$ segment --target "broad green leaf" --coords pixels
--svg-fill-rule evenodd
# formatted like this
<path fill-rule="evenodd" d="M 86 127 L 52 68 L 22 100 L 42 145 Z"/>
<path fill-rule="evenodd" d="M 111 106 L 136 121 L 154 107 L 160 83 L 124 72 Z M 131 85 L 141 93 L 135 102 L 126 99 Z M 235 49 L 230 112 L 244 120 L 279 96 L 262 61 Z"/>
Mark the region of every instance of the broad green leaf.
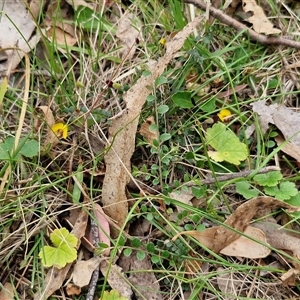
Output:
<path fill-rule="evenodd" d="M 300 193 L 297 193 L 296 195 L 285 201 L 289 204 L 295 206 L 300 206 Z"/>
<path fill-rule="evenodd" d="M 55 247 L 49 246 L 45 246 L 40 250 L 39 256 L 41 259 L 42 263 L 45 267 L 49 267 L 54 266 L 58 268 L 63 268 L 66 264 L 74 261 L 77 257 L 77 252 L 76 247 L 78 240 L 76 237 L 65 228 L 55 229 L 50 235 L 50 239 Z"/>
<path fill-rule="evenodd" d="M 168 79 L 164 76 L 159 76 L 155 81 L 155 85 L 156 87 L 160 85 L 162 85 L 168 83 Z"/>
<path fill-rule="evenodd" d="M 39 145 L 37 141 L 24 138 L 21 138 L 19 142 L 18 148 L 21 147 L 18 153 L 14 154 L 13 156 L 11 155 L 13 147 L 14 147 L 15 139 L 14 137 L 8 137 L 1 143 L 0 144 L 0 159 L 3 160 L 8 160 L 12 158 L 15 160 L 19 160 L 21 156 L 22 155 L 28 157 L 32 157 L 37 155 L 39 150 Z"/>
<path fill-rule="evenodd" d="M 258 190 L 250 188 L 250 184 L 246 181 L 236 182 L 236 192 L 241 195 L 246 199 L 250 199 L 258 196 L 259 192 Z"/>
<path fill-rule="evenodd" d="M 246 160 L 248 152 L 245 144 L 239 141 L 238 137 L 229 129 L 226 126 L 226 125 L 219 122 L 215 124 L 207 130 L 207 136 L 206 134 L 207 143 L 217 151 L 208 151 L 209 156 L 214 160 L 218 162 L 226 161 L 235 165 L 239 165 L 241 161 Z"/>
<path fill-rule="evenodd" d="M 161 134 L 160 137 L 160 141 L 164 142 L 165 141 L 169 140 L 171 138 L 171 134 L 167 133 L 163 133 L 165 134 Z"/>
<path fill-rule="evenodd" d="M 106 291 L 102 294 L 104 295 L 98 300 L 128 300 L 128 298 L 121 296 L 117 290 L 112 290 L 110 291 Z"/>
<path fill-rule="evenodd" d="M 205 112 L 210 113 L 216 109 L 216 98 L 213 98 L 209 100 L 200 106 L 201 110 Z"/>
<path fill-rule="evenodd" d="M 283 177 L 280 171 L 274 171 L 263 174 L 258 174 L 253 177 L 253 180 L 258 184 L 262 186 L 267 186 L 269 187 L 276 186 L 278 183 Z"/>
<path fill-rule="evenodd" d="M 28 139 L 22 147 L 20 151 L 20 154 L 24 155 L 23 156 L 31 158 L 32 157 L 37 155 L 39 151 L 39 143 L 35 140 L 30 140 Z M 21 138 L 20 143 L 22 143 L 23 138 L 22 140 Z"/>
<path fill-rule="evenodd" d="M 65 243 L 66 244 L 70 247 L 76 247 L 78 240 L 74 234 L 70 233 L 67 229 L 63 227 L 64 228 L 56 229 L 50 234 L 50 239 L 54 245 L 58 247 L 63 244 Z"/>
<path fill-rule="evenodd" d="M 167 105 L 161 105 L 157 108 L 157 112 L 162 115 L 166 113 L 169 109 L 169 106 Z"/>
<path fill-rule="evenodd" d="M 182 108 L 190 108 L 194 107 L 194 106 L 191 99 L 191 93 L 189 92 L 183 91 L 179 91 L 174 94 L 173 93 L 172 98 L 171 96 L 173 103 Z"/>
<path fill-rule="evenodd" d="M 54 266 L 60 269 L 61 268 L 65 267 L 67 263 L 70 263 L 74 261 L 77 257 L 77 251 L 75 248 L 71 248 L 66 244 L 64 244 L 59 247 L 44 246 L 44 248 L 40 251 L 39 256 L 41 259 L 43 266 L 48 267 L 50 267 Z"/>
<path fill-rule="evenodd" d="M 193 195 L 198 199 L 199 199 L 204 196 L 207 190 L 207 186 L 205 185 L 204 185 L 200 187 L 196 186 L 191 188 L 192 192 Z"/>
<path fill-rule="evenodd" d="M 280 186 L 265 187 L 264 190 L 266 194 L 273 196 L 278 199 L 283 200 L 287 200 L 294 196 L 298 195 L 298 191 L 295 185 L 295 183 L 291 182 L 282 182 L 278 185 Z"/>
<path fill-rule="evenodd" d="M 101 16 L 101 13 L 98 13 L 91 9 L 87 7 L 79 6 L 75 13 L 75 18 L 77 25 L 78 26 L 83 29 L 90 30 L 95 30 L 100 29 L 103 31 L 107 31 L 113 34 L 115 34 L 116 30 L 114 26 L 107 21 L 106 19 Z"/>

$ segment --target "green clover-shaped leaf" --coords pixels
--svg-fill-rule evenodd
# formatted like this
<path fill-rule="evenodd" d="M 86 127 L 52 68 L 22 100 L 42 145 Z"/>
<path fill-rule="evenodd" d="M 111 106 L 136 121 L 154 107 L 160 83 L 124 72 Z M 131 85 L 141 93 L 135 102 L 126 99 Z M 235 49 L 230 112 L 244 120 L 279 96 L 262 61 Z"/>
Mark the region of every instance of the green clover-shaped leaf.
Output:
<path fill-rule="evenodd" d="M 50 239 L 55 247 L 49 246 L 45 246 L 40 250 L 39 256 L 41 259 L 42 263 L 45 267 L 49 267 L 54 266 L 58 268 L 63 268 L 66 264 L 74 261 L 77 257 L 77 252 L 76 247 L 78 240 L 74 234 L 70 233 L 66 228 L 56 229 L 50 234 Z"/>
<path fill-rule="evenodd" d="M 62 244 L 62 245 L 58 247 L 44 246 L 43 250 L 40 251 L 39 256 L 41 259 L 43 266 L 47 267 L 51 267 L 54 266 L 60 269 L 61 268 L 65 267 L 67 263 L 70 263 L 74 261 L 77 257 L 77 249 L 73 248 L 66 244 Z"/>
<path fill-rule="evenodd" d="M 98 300 L 128 300 L 128 298 L 121 296 L 117 290 L 112 290 L 110 291 L 106 291 L 102 294 L 104 295 Z"/>
<path fill-rule="evenodd" d="M 276 186 L 278 183 L 283 177 L 280 171 L 272 171 L 274 172 L 270 172 L 263 174 L 258 174 L 253 177 L 253 180 L 261 186 L 267 186 L 269 187 Z"/>
<path fill-rule="evenodd" d="M 37 155 L 39 150 L 39 145 L 37 141 L 24 138 L 21 138 L 19 142 L 19 146 L 17 147 L 20 147 L 19 152 L 12 155 L 12 150 L 14 146 L 15 141 L 15 137 L 8 137 L 1 143 L 0 144 L 0 159 L 3 160 L 9 160 L 12 158 L 16 159 L 14 160 L 19 160 L 21 156 L 22 155 L 26 157 L 32 157 Z"/>
<path fill-rule="evenodd" d="M 71 247 L 76 247 L 78 240 L 75 235 L 71 233 L 65 228 L 59 228 L 61 229 L 56 229 L 50 234 L 50 238 L 53 244 L 58 247 L 64 243 L 69 245 Z"/>
<path fill-rule="evenodd" d="M 217 123 L 207 130 L 207 134 L 206 138 L 209 145 L 217 151 L 208 151 L 209 156 L 214 160 L 218 162 L 225 161 L 237 165 L 239 165 L 241 161 L 246 160 L 248 152 L 245 144 L 239 141 L 238 137 L 229 129 L 227 128 L 225 124 Z"/>
<path fill-rule="evenodd" d="M 250 184 L 246 181 L 236 182 L 236 192 L 241 195 L 246 199 L 250 199 L 258 196 L 259 192 L 258 190 L 250 188 Z"/>
<path fill-rule="evenodd" d="M 295 185 L 295 183 L 291 182 L 282 182 L 278 185 L 280 186 L 266 187 L 264 189 L 265 193 L 269 195 L 273 196 L 278 199 L 283 200 L 287 200 L 291 198 L 292 197 L 297 195 L 298 191 Z"/>

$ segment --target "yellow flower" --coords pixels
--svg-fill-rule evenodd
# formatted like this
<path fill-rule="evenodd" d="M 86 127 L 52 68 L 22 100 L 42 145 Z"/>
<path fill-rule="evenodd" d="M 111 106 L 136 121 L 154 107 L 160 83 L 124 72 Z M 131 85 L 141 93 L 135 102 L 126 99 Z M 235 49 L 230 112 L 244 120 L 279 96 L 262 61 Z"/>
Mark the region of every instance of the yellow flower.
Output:
<path fill-rule="evenodd" d="M 66 125 L 62 123 L 58 123 L 54 124 L 51 128 L 54 133 L 55 133 L 58 138 L 66 138 L 68 134 L 68 129 L 67 125 Z"/>
<path fill-rule="evenodd" d="M 166 38 L 162 37 L 164 38 L 161 38 L 159 42 L 162 46 L 166 46 L 166 42 L 167 44 Z"/>
<path fill-rule="evenodd" d="M 232 115 L 231 111 L 230 111 L 227 109 L 223 109 L 217 114 L 219 118 L 222 122 L 226 122 L 226 119 Z"/>

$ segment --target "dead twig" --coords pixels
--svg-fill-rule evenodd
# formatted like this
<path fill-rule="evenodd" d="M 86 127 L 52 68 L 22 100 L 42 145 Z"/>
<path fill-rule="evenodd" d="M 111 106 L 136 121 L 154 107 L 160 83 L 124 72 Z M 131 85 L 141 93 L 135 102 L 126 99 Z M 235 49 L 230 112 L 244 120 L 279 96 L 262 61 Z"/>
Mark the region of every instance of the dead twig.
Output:
<path fill-rule="evenodd" d="M 99 277 L 99 267 L 98 267 L 93 271 L 91 280 L 90 280 L 88 292 L 86 298 L 86 300 L 93 300 L 96 289 L 97 282 Z M 97 246 L 99 242 L 99 234 L 98 227 L 97 223 L 94 218 L 91 218 L 90 222 L 93 242 L 94 247 L 98 247 Z M 96 215 L 94 212 L 93 215 L 96 219 Z"/>
<path fill-rule="evenodd" d="M 279 171 L 280 169 L 279 167 L 275 166 L 268 166 L 270 167 L 261 168 L 263 169 L 257 171 L 253 170 L 248 170 L 235 173 L 230 173 L 225 175 L 219 176 L 215 178 L 209 178 L 201 180 L 201 184 L 212 184 L 216 182 L 221 182 L 230 180 L 238 178 L 244 178 L 250 175 L 255 174 L 262 174 L 267 173 L 273 171 Z M 188 183 L 187 185 L 190 186 L 195 186 L 196 184 L 192 182 L 190 182 L 191 184 Z"/>
<path fill-rule="evenodd" d="M 209 12 L 211 16 L 217 19 L 221 22 L 235 29 L 239 32 L 244 31 L 249 34 L 250 39 L 258 42 L 264 45 L 280 45 L 290 47 L 297 49 L 300 49 L 300 42 L 295 41 L 281 37 L 272 36 L 268 36 L 257 33 L 253 30 L 229 16 L 222 11 L 212 6 L 209 7 Z M 185 0 L 186 3 L 192 4 L 199 8 L 203 10 L 207 10 L 207 4 L 199 0 Z"/>
<path fill-rule="evenodd" d="M 235 173 L 228 173 L 228 174 L 210 178 L 207 178 L 200 181 L 202 185 L 207 184 L 213 184 L 217 182 L 222 182 L 238 178 L 244 178 L 250 175 L 263 174 L 269 172 L 276 171 L 280 171 L 280 168 L 276 166 L 269 166 L 258 170 L 251 170 L 243 171 Z M 152 187 L 147 186 L 145 183 L 139 181 L 137 187 L 136 183 L 135 183 L 131 181 L 128 185 L 128 187 L 129 187 L 136 190 L 136 188 L 141 189 L 144 191 L 148 192 L 149 194 L 156 195 L 162 192 L 161 186 L 160 185 Z M 186 186 L 190 187 L 195 186 L 199 186 L 199 183 L 196 183 L 192 181 L 185 183 Z M 171 187 L 175 187 L 173 186 L 171 185 Z"/>

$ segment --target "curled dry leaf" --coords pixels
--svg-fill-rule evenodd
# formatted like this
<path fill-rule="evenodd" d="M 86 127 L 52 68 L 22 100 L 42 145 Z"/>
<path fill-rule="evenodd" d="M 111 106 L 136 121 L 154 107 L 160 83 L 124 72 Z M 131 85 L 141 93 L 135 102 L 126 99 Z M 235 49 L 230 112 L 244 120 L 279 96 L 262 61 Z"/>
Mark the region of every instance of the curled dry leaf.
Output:
<path fill-rule="evenodd" d="M 282 145 L 285 141 L 284 139 L 279 136 L 275 137 L 275 139 L 278 146 L 281 146 L 281 148 L 280 150 L 292 157 L 298 162 L 300 162 L 300 146 L 296 145 L 292 143 L 288 142 L 283 145 Z"/>
<path fill-rule="evenodd" d="M 251 12 L 253 15 L 247 19 L 247 21 L 253 24 L 253 29 L 258 33 L 263 33 L 268 35 L 271 34 L 277 34 L 281 33 L 281 30 L 279 29 L 274 28 L 273 24 L 271 23 L 260 6 L 258 6 L 255 0 L 243 0 L 243 10 L 246 12 Z"/>
<path fill-rule="evenodd" d="M 34 48 L 38 42 L 40 38 L 39 34 L 33 35 L 35 28 L 35 24 L 27 10 L 23 0 L 16 0 L 14 1 L 1 1 L 1 9 L 0 28 L 2 33 L 0 36 L 0 41 L 1 49 L 12 48 L 17 48 L 20 50 L 14 50 L 10 49 L 5 51 L 8 59 L 0 63 L 0 71 L 12 70 L 15 69 L 26 53 L 30 52 L 32 48 Z M 8 33 L 10 34 L 3 34 Z"/>
<path fill-rule="evenodd" d="M 296 286 L 296 278 L 297 280 L 299 273 L 300 275 L 300 270 L 294 269 L 292 268 L 282 275 L 280 278 L 281 279 L 284 286 Z"/>
<path fill-rule="evenodd" d="M 116 221 L 118 226 L 122 226 L 127 218 L 128 206 L 127 196 L 125 190 L 130 178 L 131 163 L 130 160 L 135 148 L 135 140 L 140 112 L 150 92 L 149 86 L 152 86 L 158 76 L 162 74 L 167 65 L 183 45 L 185 40 L 202 21 L 204 17 L 200 16 L 195 18 L 192 22 L 189 23 L 167 44 L 165 54 L 156 62 L 149 64 L 149 70 L 152 76 L 143 76 L 122 96 L 127 107 L 122 112 L 113 118 L 109 130 L 109 141 L 111 144 L 109 150 L 105 156 L 106 170 L 102 191 L 103 208 L 106 214 L 111 218 Z"/>
<path fill-rule="evenodd" d="M 5 286 L 0 285 L 2 286 L 0 293 L 0 299 L 3 300 L 14 300 L 14 288 L 11 283 L 7 282 L 3 285 Z"/>
<path fill-rule="evenodd" d="M 76 295 L 80 295 L 81 291 L 81 288 L 78 286 L 74 284 L 70 283 L 68 283 L 66 288 L 66 292 L 68 296 Z"/>
<path fill-rule="evenodd" d="M 74 46 L 78 40 L 65 31 L 58 27 L 51 27 L 47 32 L 47 36 L 51 42 L 52 41 L 55 40 L 55 44 L 63 46 L 63 45 L 70 46 Z M 60 47 L 59 46 L 60 51 L 64 53 L 67 50 L 65 50 Z"/>
<path fill-rule="evenodd" d="M 88 285 L 92 276 L 94 270 L 99 267 L 99 266 L 101 259 L 101 258 L 96 256 L 86 261 L 79 261 L 75 264 L 74 269 L 72 274 L 73 282 L 75 285 L 81 288 Z"/>
<path fill-rule="evenodd" d="M 267 247 L 255 241 L 263 242 L 261 243 L 267 244 L 267 240 L 263 231 L 257 228 L 251 226 L 247 226 L 244 232 L 245 235 L 249 236 L 255 240 L 253 240 L 248 238 L 242 235 L 236 240 L 221 250 L 220 253 L 229 256 L 248 258 L 254 259 L 267 257 L 270 254 L 271 250 Z"/>
<path fill-rule="evenodd" d="M 106 261 L 102 261 L 100 264 L 100 269 L 104 277 L 107 278 L 107 281 L 111 288 L 117 290 L 120 294 L 121 296 L 126 297 L 131 300 L 132 294 L 132 290 L 130 285 L 128 282 L 128 280 L 122 271 L 121 268 L 116 265 L 115 264 L 111 265 Z"/>
<path fill-rule="evenodd" d="M 132 13 L 127 13 L 123 16 L 122 16 L 119 22 L 118 27 L 116 32 L 116 36 L 120 39 L 123 49 L 122 47 L 121 53 L 122 59 L 131 59 L 133 56 L 136 50 L 136 40 L 139 36 L 140 35 L 140 31 L 138 28 L 140 23 L 137 17 L 137 16 Z"/>
<path fill-rule="evenodd" d="M 288 230 L 277 224 L 272 222 L 257 222 L 252 224 L 252 226 L 260 229 L 265 233 L 267 240 L 268 243 L 273 247 L 280 250 L 287 250 L 292 252 L 295 258 L 300 259 L 300 235 L 298 236 L 292 235 Z"/>
<path fill-rule="evenodd" d="M 95 213 L 94 213 L 98 226 L 98 230 L 99 242 L 107 245 L 110 247 L 111 244 L 109 237 L 110 237 L 110 229 L 109 224 L 105 216 L 105 214 L 103 210 L 99 204 L 94 204 L 94 209 Z M 91 244 L 93 244 L 93 239 L 91 230 L 89 230 L 87 236 L 87 237 Z M 107 248 L 103 254 L 105 256 L 109 256 L 110 253 L 110 249 L 111 248 Z"/>
<path fill-rule="evenodd" d="M 87 1 L 81 0 L 67 0 L 65 1 L 75 9 L 73 10 L 77 10 L 79 6 L 87 7 L 91 9 L 91 10 L 95 10 L 96 9 L 97 3 L 96 2 L 92 2 L 88 3 Z"/>
<path fill-rule="evenodd" d="M 156 140 L 158 141 L 159 139 L 159 135 L 158 130 L 152 130 L 151 131 L 150 126 L 155 124 L 155 121 L 153 116 L 149 116 L 145 121 L 145 122 L 141 124 L 139 132 L 149 143 L 153 145 L 153 141 Z"/>
<path fill-rule="evenodd" d="M 259 117 L 259 120 L 263 135 L 267 130 L 270 124 L 274 124 L 281 132 L 286 140 L 289 140 L 289 143 L 282 147 L 282 151 L 293 157 L 299 162 L 299 154 L 300 140 L 300 133 L 299 129 L 300 119 L 300 113 L 296 112 L 291 109 L 281 105 L 276 104 L 266 105 L 266 100 L 262 100 L 256 102 L 252 104 L 253 108 L 253 111 L 257 113 Z M 280 144 L 284 141 L 281 138 L 277 137 L 277 143 Z"/>
<path fill-rule="evenodd" d="M 193 197 L 194 199 L 195 197 L 192 192 L 192 190 L 193 189 L 189 188 L 186 190 L 174 191 L 169 194 L 169 197 L 178 201 L 185 204 L 193 206 L 192 201 Z M 184 211 L 184 208 L 180 206 L 175 206 L 177 207 L 177 211 L 180 212 Z"/>
<path fill-rule="evenodd" d="M 51 108 L 48 106 L 40 106 L 36 108 L 37 112 L 41 111 L 43 115 L 43 117 L 41 117 L 41 115 L 37 113 L 35 114 L 34 127 L 37 132 L 40 132 L 41 136 L 43 136 L 43 132 L 44 126 L 42 125 L 45 125 L 46 129 L 46 137 L 44 141 L 43 142 L 43 152 L 47 150 L 51 149 L 57 145 L 59 141 L 59 139 L 52 129 L 55 123 L 54 117 Z"/>
<path fill-rule="evenodd" d="M 250 245 L 254 246 L 251 242 L 258 244 L 254 241 L 250 241 L 247 237 L 242 237 L 237 231 L 244 233 L 253 217 L 261 215 L 263 211 L 274 209 L 284 208 L 291 212 L 300 211 L 300 208 L 292 206 L 284 202 L 271 197 L 257 197 L 246 202 L 237 208 L 235 212 L 229 216 L 227 220 L 224 223 L 225 226 L 216 226 L 205 230 L 201 232 L 197 231 L 188 231 L 182 232 L 174 236 L 172 240 L 176 239 L 181 235 L 186 234 L 195 237 L 201 244 L 217 253 L 227 254 L 222 252 L 227 246 L 232 250 L 234 246 L 239 248 L 238 256 L 249 255 L 243 257 L 250 257 L 256 255 L 259 257 L 265 257 L 267 254 L 267 247 L 263 248 L 257 247 L 257 253 L 245 253 L 243 249 L 241 250 L 240 246 L 243 248 L 244 239 L 249 240 Z M 282 248 L 275 247 L 269 239 L 266 231 L 261 228 L 264 233 L 258 232 L 253 233 L 251 228 L 251 233 L 247 235 L 258 234 L 259 236 L 255 235 L 254 238 L 264 243 L 268 243 L 275 248 L 281 249 Z M 298 255 L 300 250 L 293 249 Z M 265 240 L 263 233 L 267 236 L 267 240 Z M 238 242 L 233 245 L 230 245 L 235 241 Z M 241 237 L 241 241 L 236 241 Z"/>
<path fill-rule="evenodd" d="M 150 260 L 147 256 L 142 260 L 138 260 L 136 255 L 136 251 L 133 251 L 131 255 L 130 265 L 131 269 L 130 275 L 128 279 L 131 284 L 139 291 L 136 293 L 136 297 L 138 300 L 147 299 L 153 299 L 158 300 L 163 299 L 160 290 L 160 286 L 154 274 Z M 139 270 L 147 270 L 143 272 Z"/>
<path fill-rule="evenodd" d="M 46 13 L 45 25 L 47 28 L 46 35 L 50 41 L 55 43 L 58 47 L 58 49 L 63 53 L 67 52 L 66 51 L 63 46 L 72 46 L 76 44 L 77 40 L 75 37 L 75 30 L 73 25 L 71 25 L 73 21 L 73 16 L 74 14 L 71 6 L 67 5 L 62 6 L 59 1 L 52 1 L 48 7 Z"/>
<path fill-rule="evenodd" d="M 234 213 L 230 215 L 224 223 L 229 227 L 219 226 L 215 236 L 213 250 L 218 253 L 222 249 L 231 243 L 235 240 L 240 236 L 237 232 L 233 231 L 230 227 L 235 229 L 243 233 L 246 228 L 254 216 L 259 216 L 267 210 L 273 210 L 282 208 L 286 209 L 290 212 L 295 212 L 300 211 L 300 208 L 289 205 L 289 204 L 271 197 L 265 197 L 261 196 L 252 199 L 244 203 L 238 207 Z"/>

